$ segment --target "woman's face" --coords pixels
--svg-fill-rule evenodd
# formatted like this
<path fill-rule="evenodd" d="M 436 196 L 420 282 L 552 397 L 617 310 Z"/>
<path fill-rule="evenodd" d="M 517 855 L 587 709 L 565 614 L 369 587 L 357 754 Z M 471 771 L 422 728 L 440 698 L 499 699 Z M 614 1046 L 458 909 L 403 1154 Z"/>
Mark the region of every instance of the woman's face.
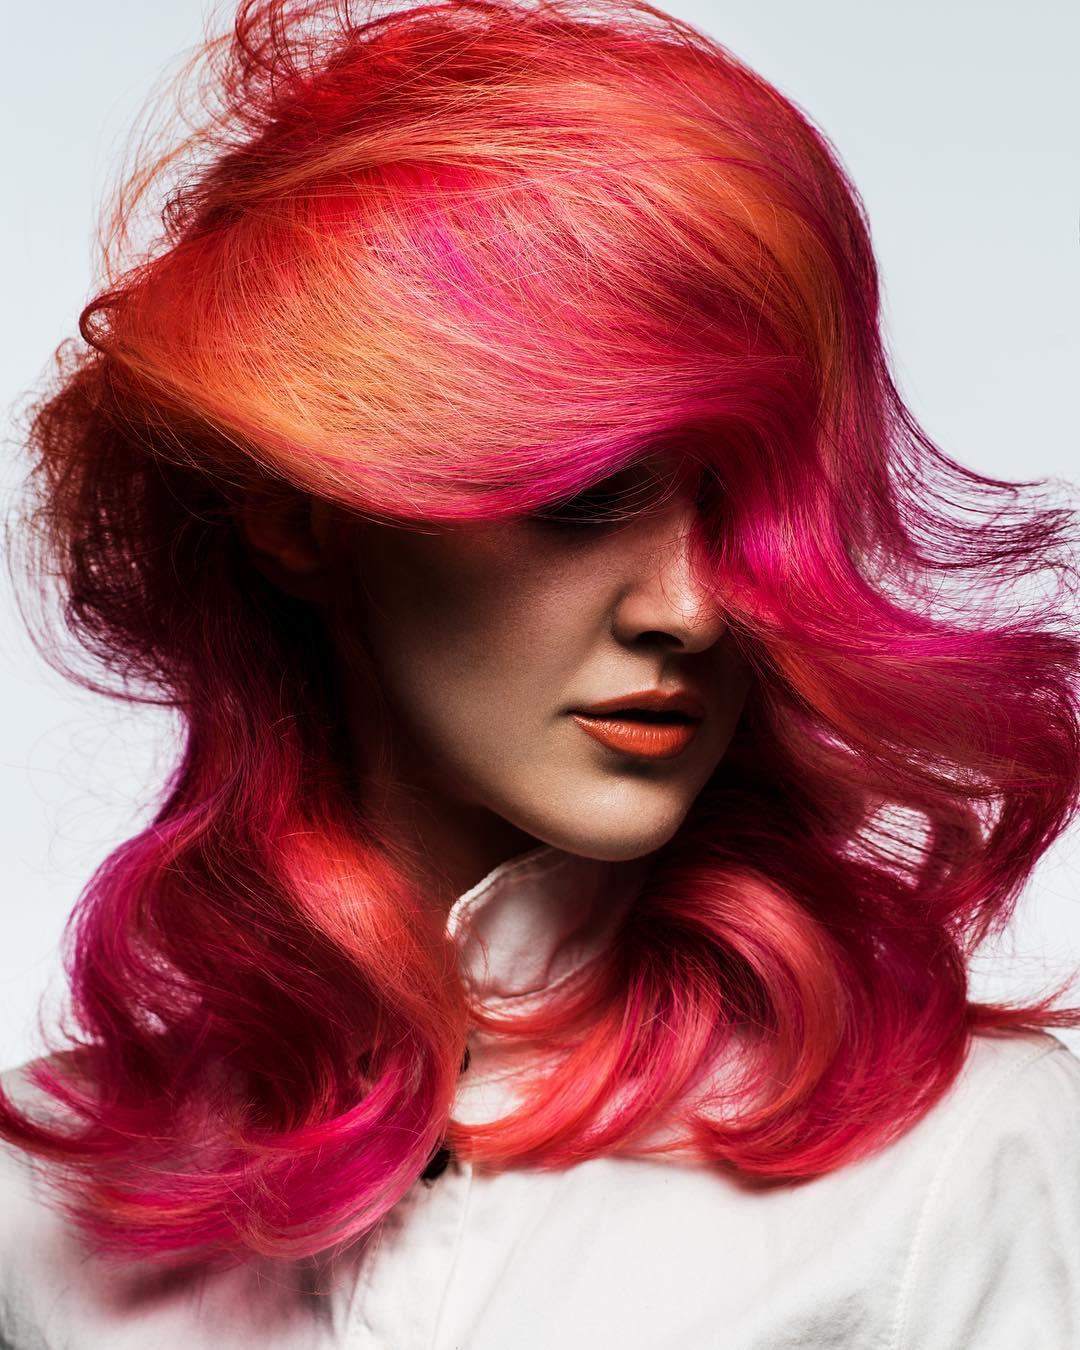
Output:
<path fill-rule="evenodd" d="M 614 523 L 555 522 L 541 518 L 411 528 L 350 518 L 326 592 L 335 628 L 359 635 L 390 710 L 396 754 L 412 782 L 458 807 L 491 813 L 531 838 L 588 856 L 612 860 L 640 857 L 669 840 L 726 750 L 745 700 L 750 676 L 713 601 L 691 572 L 688 534 L 695 505 L 679 494 Z M 682 695 L 683 707 L 588 715 L 586 710 L 616 699 L 641 706 L 644 694 Z"/>

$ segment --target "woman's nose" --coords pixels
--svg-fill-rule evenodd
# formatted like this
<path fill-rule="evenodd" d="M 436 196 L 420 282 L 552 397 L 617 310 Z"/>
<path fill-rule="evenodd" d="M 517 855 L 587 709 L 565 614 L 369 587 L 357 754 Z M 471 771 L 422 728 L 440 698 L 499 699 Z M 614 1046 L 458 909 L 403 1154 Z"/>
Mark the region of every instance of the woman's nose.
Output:
<path fill-rule="evenodd" d="M 615 635 L 622 643 L 637 644 L 646 639 L 666 643 L 688 652 L 704 651 L 716 643 L 728 626 L 713 591 L 702 574 L 700 550 L 694 536 L 695 509 L 692 504 L 680 504 L 649 523 L 641 538 L 633 575 L 619 599 L 612 624 Z"/>

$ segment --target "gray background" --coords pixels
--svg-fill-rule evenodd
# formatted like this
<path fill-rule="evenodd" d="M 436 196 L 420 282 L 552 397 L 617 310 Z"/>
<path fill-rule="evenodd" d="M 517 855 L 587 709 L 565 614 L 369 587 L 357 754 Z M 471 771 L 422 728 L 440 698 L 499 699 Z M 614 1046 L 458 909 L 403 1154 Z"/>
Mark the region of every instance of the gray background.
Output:
<path fill-rule="evenodd" d="M 867 204 L 885 289 L 887 336 L 901 390 L 926 429 L 947 451 L 984 472 L 1008 478 L 1054 475 L 1080 481 L 1075 412 L 1080 286 L 1076 83 L 1080 6 L 1041 0 L 1028 4 L 918 0 L 888 5 L 858 0 L 733 0 L 728 4 L 670 4 L 669 9 L 706 29 L 793 98 L 832 139 Z M 202 34 L 205 6 L 196 0 L 149 6 L 145 0 L 59 0 L 48 6 L 19 5 L 6 15 L 0 102 L 6 208 L 0 217 L 6 320 L 0 338 L 0 399 L 6 409 L 32 386 L 58 341 L 70 332 L 90 286 L 96 205 L 112 179 L 128 132 L 152 84 Z M 169 759 L 174 728 L 168 715 L 121 707 L 70 688 L 41 663 L 24 633 L 5 574 L 0 580 L 0 852 L 3 887 L 0 918 L 0 1066 L 18 1063 L 40 1050 L 34 1016 L 42 993 L 46 1023 L 52 1025 L 63 991 L 57 946 L 66 914 L 94 867 L 146 818 Z M 1027 994 L 1080 963 L 1080 854 L 1075 830 L 1042 862 L 1005 944 L 979 959 L 976 988 L 981 996 Z M 0 462 L 0 491 L 5 512 L 23 470 L 9 430 Z M 1080 1032 L 1061 1034 L 1079 1052 Z"/>

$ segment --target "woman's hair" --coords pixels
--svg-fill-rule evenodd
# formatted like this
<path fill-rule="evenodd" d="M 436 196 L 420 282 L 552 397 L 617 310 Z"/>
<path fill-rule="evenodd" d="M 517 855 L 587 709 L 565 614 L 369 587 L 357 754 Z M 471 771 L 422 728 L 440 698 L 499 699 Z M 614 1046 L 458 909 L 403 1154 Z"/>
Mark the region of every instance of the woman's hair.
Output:
<path fill-rule="evenodd" d="M 314 1255 L 366 1232 L 412 1184 L 441 1139 L 476 1165 L 560 1167 L 601 1154 L 642 1154 L 661 1121 L 676 1123 L 666 1148 L 759 1182 L 813 1177 L 879 1148 L 920 1118 L 956 1077 L 972 1031 L 1075 1025 L 1075 1008 L 968 1001 L 968 958 L 1004 925 L 1037 860 L 1072 819 L 1080 790 L 1079 648 L 1074 622 L 1076 514 L 1025 483 L 992 480 L 952 461 L 920 429 L 892 383 L 879 324 L 879 286 L 864 209 L 829 143 L 798 108 L 711 38 L 639 0 L 453 0 L 407 8 L 244 0 L 231 36 L 208 43 L 200 65 L 202 124 L 134 174 L 121 196 L 103 281 L 30 424 L 34 492 L 20 526 L 24 574 L 59 583 L 65 621 L 102 673 L 66 669 L 82 685 L 176 710 L 184 745 L 151 825 L 115 850 L 85 886 L 65 935 L 71 1007 L 61 1050 L 28 1071 L 59 1112 L 53 1120 L 1 1098 L 0 1134 L 49 1162 L 58 1202 L 104 1256 L 234 1261 Z M 504 1025 L 472 1005 L 443 922 L 377 824 L 344 759 L 340 690 L 315 611 L 259 575 L 234 522 L 241 490 L 309 491 L 361 516 L 401 521 L 495 519 L 560 501 L 655 450 L 672 457 L 700 492 L 699 556 L 755 678 L 734 742 L 673 840 L 650 859 L 645 884 L 610 947 L 541 1010 Z M 477 1022 L 550 1052 L 548 1068 L 521 1081 L 521 1110 L 485 1127 L 450 1119 L 467 1031 Z M 165 200 L 158 236 L 138 243 L 139 211 Z M 380 745 L 376 695 L 360 745 Z M 709 1078 L 727 1051 L 736 1070 Z"/>

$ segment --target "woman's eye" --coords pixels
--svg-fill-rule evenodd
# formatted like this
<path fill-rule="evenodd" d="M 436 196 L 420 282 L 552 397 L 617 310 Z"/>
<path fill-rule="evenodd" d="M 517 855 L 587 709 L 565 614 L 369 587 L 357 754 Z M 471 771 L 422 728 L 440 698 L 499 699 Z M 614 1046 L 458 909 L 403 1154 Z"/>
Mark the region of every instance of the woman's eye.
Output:
<path fill-rule="evenodd" d="M 631 519 L 645 508 L 656 504 L 662 495 L 660 487 L 652 477 L 645 477 L 639 472 L 618 474 L 571 497 L 529 513 L 528 518 L 541 524 L 569 528 L 610 525 Z"/>
<path fill-rule="evenodd" d="M 595 524 L 608 524 L 619 517 L 618 500 L 612 493 L 590 490 L 530 513 L 530 519 L 553 525 L 580 526 Z"/>

